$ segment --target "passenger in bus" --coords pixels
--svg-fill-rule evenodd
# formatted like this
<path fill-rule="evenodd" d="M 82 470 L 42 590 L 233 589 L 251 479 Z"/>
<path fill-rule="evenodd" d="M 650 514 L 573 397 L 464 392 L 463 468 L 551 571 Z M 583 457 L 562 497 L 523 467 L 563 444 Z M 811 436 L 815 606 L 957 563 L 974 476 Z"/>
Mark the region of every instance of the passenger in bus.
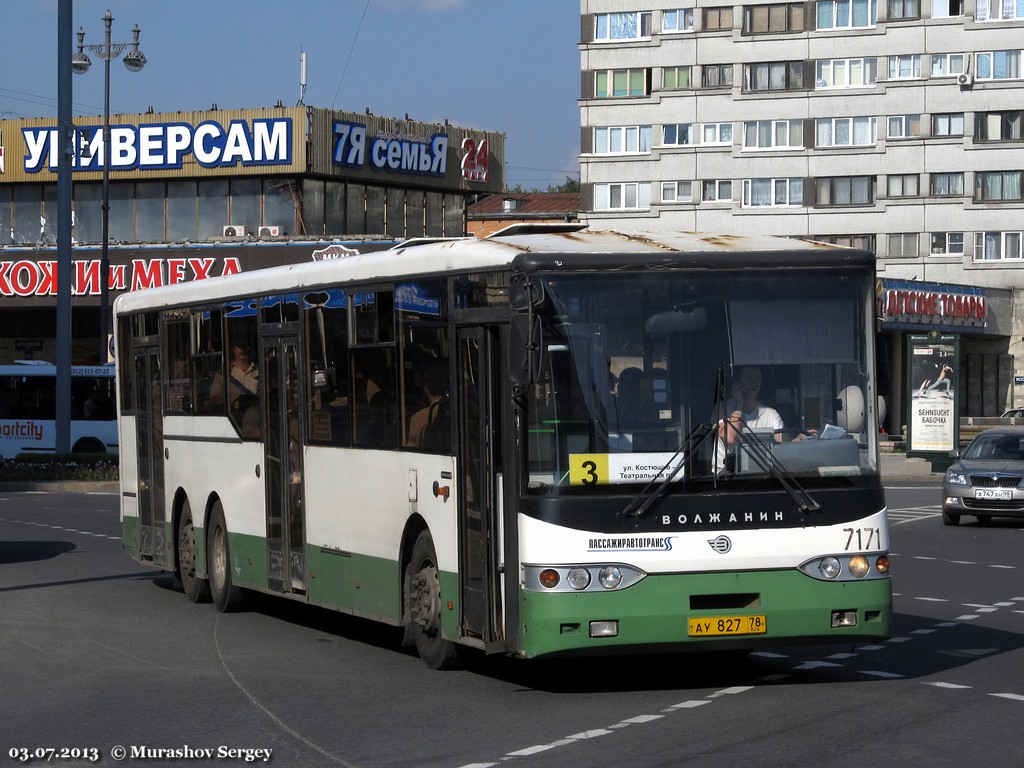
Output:
<path fill-rule="evenodd" d="M 259 384 L 258 370 L 252 358 L 250 348 L 235 344 L 232 348 L 233 357 L 229 372 L 227 399 L 230 411 L 234 413 L 238 412 L 238 399 L 245 395 L 258 395 Z M 208 402 L 213 403 L 222 403 L 225 396 L 223 384 L 223 378 L 219 372 L 214 377 L 210 390 Z"/>
<path fill-rule="evenodd" d="M 429 450 L 447 450 L 449 428 L 447 423 L 448 415 L 447 399 L 448 395 L 448 376 L 443 364 L 432 364 L 425 369 L 422 381 L 422 385 L 427 395 L 429 404 L 412 414 L 409 422 L 406 440 L 406 447 L 421 448 Z"/>

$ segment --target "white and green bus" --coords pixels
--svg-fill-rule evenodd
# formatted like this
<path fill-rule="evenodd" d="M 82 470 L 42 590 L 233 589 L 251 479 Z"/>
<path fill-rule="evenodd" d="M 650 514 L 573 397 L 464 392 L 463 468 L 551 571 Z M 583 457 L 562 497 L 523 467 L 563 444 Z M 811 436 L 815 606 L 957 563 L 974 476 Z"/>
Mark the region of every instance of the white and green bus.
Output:
<path fill-rule="evenodd" d="M 431 667 L 449 667 L 465 649 L 522 657 L 677 650 L 744 650 L 776 645 L 877 640 L 889 636 L 891 613 L 886 507 L 879 475 L 877 389 L 874 370 L 875 258 L 868 252 L 791 240 L 676 233 L 625 234 L 566 227 L 515 227 L 486 238 L 410 242 L 388 251 L 276 268 L 123 294 L 116 301 L 123 544 L 134 559 L 175 573 L 188 597 L 231 611 L 250 589 L 393 624 Z M 760 376 L 755 413 L 734 415 L 733 378 Z"/>

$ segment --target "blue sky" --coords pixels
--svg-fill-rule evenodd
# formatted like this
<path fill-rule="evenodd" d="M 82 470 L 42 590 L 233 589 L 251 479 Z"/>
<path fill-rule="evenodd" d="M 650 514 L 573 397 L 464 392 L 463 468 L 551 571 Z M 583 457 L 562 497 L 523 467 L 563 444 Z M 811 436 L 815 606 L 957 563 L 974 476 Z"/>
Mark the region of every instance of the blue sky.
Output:
<path fill-rule="evenodd" d="M 308 58 L 306 105 L 400 117 L 429 122 L 448 120 L 453 124 L 506 133 L 507 184 L 540 189 L 578 175 L 579 127 L 579 3 L 575 0 L 73 0 L 74 30 L 84 26 L 86 43 L 103 43 L 103 13 L 109 8 L 114 18 L 112 42 L 130 42 L 134 24 L 141 26 L 140 48 L 149 61 L 143 72 L 131 74 L 117 61 L 111 67 L 111 113 L 201 110 L 215 103 L 223 110 L 297 103 L 300 96 L 299 57 L 304 49 Z M 0 24 L 7 42 L 0 49 L 0 118 L 56 116 L 57 0 L 4 0 L 0 5 Z M 94 55 L 90 72 L 73 78 L 74 114 L 101 115 L 103 108 L 103 62 Z"/>

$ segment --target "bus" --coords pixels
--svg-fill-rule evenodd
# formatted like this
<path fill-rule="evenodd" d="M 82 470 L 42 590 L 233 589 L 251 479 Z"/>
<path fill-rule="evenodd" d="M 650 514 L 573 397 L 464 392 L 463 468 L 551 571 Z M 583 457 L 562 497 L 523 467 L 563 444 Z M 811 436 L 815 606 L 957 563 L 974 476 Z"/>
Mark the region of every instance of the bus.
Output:
<path fill-rule="evenodd" d="M 0 463 L 21 453 L 56 453 L 56 402 L 57 370 L 55 364 L 34 360 L 22 360 L 0 366 Z M 73 453 L 116 453 L 118 449 L 118 434 L 115 407 L 115 367 L 113 363 L 103 365 L 71 366 L 71 397 L 70 446 Z"/>
<path fill-rule="evenodd" d="M 795 240 L 677 233 L 632 234 L 522 225 L 482 239 L 409 241 L 388 251 L 280 267 L 121 294 L 114 304 L 117 336 L 121 514 L 124 547 L 133 559 L 173 573 L 190 600 L 234 611 L 253 590 L 384 622 L 433 669 L 453 666 L 467 653 L 502 654 L 520 658 L 681 650 L 747 651 L 774 645 L 876 641 L 889 636 L 891 613 L 887 513 L 879 475 L 874 256 L 869 252 Z M 733 418 L 732 387 L 755 370 L 761 380 L 757 407 L 785 422 L 767 433 Z"/>

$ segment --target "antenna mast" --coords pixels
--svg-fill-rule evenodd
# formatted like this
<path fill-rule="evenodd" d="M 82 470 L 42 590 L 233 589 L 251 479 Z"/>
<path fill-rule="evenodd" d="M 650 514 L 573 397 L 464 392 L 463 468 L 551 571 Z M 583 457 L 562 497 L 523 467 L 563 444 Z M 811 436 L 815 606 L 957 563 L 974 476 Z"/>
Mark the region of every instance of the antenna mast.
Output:
<path fill-rule="evenodd" d="M 296 106 L 304 106 L 304 97 L 306 92 L 307 82 L 307 53 L 303 50 L 300 49 L 300 95 Z"/>

